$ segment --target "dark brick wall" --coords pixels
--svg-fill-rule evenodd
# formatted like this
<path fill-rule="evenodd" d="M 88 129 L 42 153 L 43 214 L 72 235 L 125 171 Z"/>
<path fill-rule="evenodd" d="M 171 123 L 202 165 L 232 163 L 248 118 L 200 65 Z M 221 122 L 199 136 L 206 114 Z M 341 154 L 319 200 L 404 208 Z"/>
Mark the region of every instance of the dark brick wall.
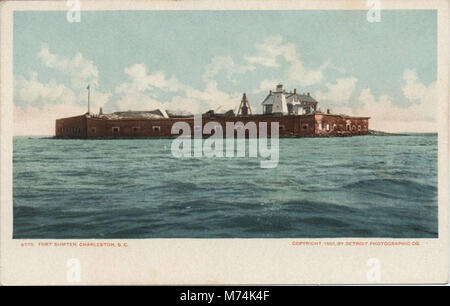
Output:
<path fill-rule="evenodd" d="M 132 119 L 110 120 L 92 117 L 87 119 L 84 115 L 70 118 L 58 119 L 56 122 L 56 137 L 67 138 L 156 138 L 178 137 L 178 135 L 171 134 L 172 125 L 177 122 L 182 121 L 188 123 L 191 129 L 191 134 L 194 135 L 194 118 L 148 119 Z M 285 116 L 257 116 L 230 118 L 202 118 L 202 126 L 209 122 L 216 122 L 222 126 L 223 134 L 226 135 L 226 123 L 231 121 L 234 122 L 241 122 L 245 125 L 249 122 L 254 122 L 258 128 L 260 122 L 267 122 L 267 135 L 271 136 L 271 122 L 279 122 L 279 137 L 316 136 L 359 135 L 368 134 L 368 118 L 342 117 L 344 116 L 321 114 L 313 114 L 298 116 L 293 115 Z M 237 130 L 234 135 L 238 135 Z"/>
<path fill-rule="evenodd" d="M 296 121 L 298 121 L 299 125 L 299 129 L 298 134 L 301 136 L 314 136 L 315 134 L 315 115 L 304 115 L 306 116 L 296 117 Z"/>
<path fill-rule="evenodd" d="M 176 137 L 179 135 L 171 134 L 172 125 L 176 122 L 182 121 L 188 123 L 191 129 L 192 136 L 194 132 L 194 119 L 190 118 L 180 118 L 143 120 L 104 120 L 90 117 L 87 121 L 87 138 L 127 138 L 132 137 L 136 138 L 145 137 L 159 138 Z M 279 122 L 279 133 L 280 137 L 292 137 L 298 134 L 300 127 L 300 120 L 298 116 L 270 117 L 239 117 L 232 120 L 225 118 L 202 118 L 202 126 L 209 122 L 217 122 L 222 128 L 223 134 L 226 135 L 226 123 L 231 121 L 235 123 L 241 122 L 245 125 L 249 122 L 254 122 L 259 129 L 259 122 L 267 122 L 267 135 L 271 136 L 271 122 Z M 313 127 L 312 129 L 305 133 L 313 133 Z M 236 130 L 235 135 L 239 134 Z"/>
<path fill-rule="evenodd" d="M 55 136 L 59 138 L 86 138 L 86 118 L 84 114 L 80 116 L 70 117 L 69 118 L 57 119 L 55 125 Z"/>
<path fill-rule="evenodd" d="M 320 114 L 322 115 L 316 115 L 316 121 L 315 125 L 316 131 L 316 135 L 320 136 L 335 135 L 360 135 L 367 134 L 369 129 L 369 118 L 347 117 L 332 115 Z"/>

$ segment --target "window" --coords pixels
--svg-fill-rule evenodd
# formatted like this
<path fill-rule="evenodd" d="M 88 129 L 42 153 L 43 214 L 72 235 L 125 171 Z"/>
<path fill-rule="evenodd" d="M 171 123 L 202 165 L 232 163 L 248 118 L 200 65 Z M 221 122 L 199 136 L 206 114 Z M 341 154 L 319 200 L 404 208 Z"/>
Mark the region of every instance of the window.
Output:
<path fill-rule="evenodd" d="M 113 134 L 114 133 L 118 133 L 120 131 L 120 127 L 112 127 Z"/>
<path fill-rule="evenodd" d="M 326 130 L 329 131 L 330 129 L 330 125 L 328 124 L 326 124 Z"/>
<path fill-rule="evenodd" d="M 137 132 L 141 129 L 139 127 L 132 127 L 133 132 Z"/>
<path fill-rule="evenodd" d="M 284 130 L 285 128 L 285 126 L 283 125 L 279 125 L 279 130 Z"/>
<path fill-rule="evenodd" d="M 337 126 L 335 123 L 333 126 L 333 130 L 336 130 Z"/>
<path fill-rule="evenodd" d="M 160 132 L 160 126 L 153 126 L 152 128 L 154 132 Z"/>
<path fill-rule="evenodd" d="M 361 131 L 361 127 L 362 126 L 358 125 L 358 131 Z"/>
<path fill-rule="evenodd" d="M 354 124 L 352 127 L 353 132 L 354 131 L 356 131 L 356 126 Z"/>
<path fill-rule="evenodd" d="M 318 127 L 319 130 L 322 130 L 322 124 L 323 123 L 319 122 Z"/>
<path fill-rule="evenodd" d="M 91 127 L 91 131 L 92 133 L 96 133 L 96 127 Z"/>
<path fill-rule="evenodd" d="M 307 130 L 308 128 L 308 124 L 303 124 L 302 128 L 303 130 Z"/>

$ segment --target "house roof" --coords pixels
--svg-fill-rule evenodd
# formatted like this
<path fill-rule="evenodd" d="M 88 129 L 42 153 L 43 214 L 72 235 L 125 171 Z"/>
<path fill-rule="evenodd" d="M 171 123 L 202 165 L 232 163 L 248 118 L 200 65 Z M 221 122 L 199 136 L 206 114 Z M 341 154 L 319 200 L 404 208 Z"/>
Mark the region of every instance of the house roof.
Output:
<path fill-rule="evenodd" d="M 309 95 L 294 93 L 288 93 L 286 97 L 287 99 L 293 97 L 293 96 L 297 96 L 299 100 L 303 102 L 307 102 L 318 103 L 316 100 Z"/>
<path fill-rule="evenodd" d="M 272 93 L 270 94 L 263 100 L 262 105 L 273 105 L 274 100 L 274 96 Z"/>
<path fill-rule="evenodd" d="M 163 110 L 157 109 L 159 110 L 147 111 L 123 111 L 106 114 L 100 115 L 100 117 L 110 119 L 149 119 L 164 118 L 167 116 Z"/>
<path fill-rule="evenodd" d="M 299 101 L 304 102 L 309 102 L 317 104 L 318 102 L 313 98 L 309 95 L 295 93 L 291 93 L 283 92 L 284 96 L 285 94 L 286 99 L 288 99 L 294 96 L 297 96 Z M 273 105 L 274 99 L 274 95 L 275 94 L 271 93 L 263 100 L 264 101 L 260 104 L 265 105 Z M 291 102 L 287 102 L 288 104 Z"/>

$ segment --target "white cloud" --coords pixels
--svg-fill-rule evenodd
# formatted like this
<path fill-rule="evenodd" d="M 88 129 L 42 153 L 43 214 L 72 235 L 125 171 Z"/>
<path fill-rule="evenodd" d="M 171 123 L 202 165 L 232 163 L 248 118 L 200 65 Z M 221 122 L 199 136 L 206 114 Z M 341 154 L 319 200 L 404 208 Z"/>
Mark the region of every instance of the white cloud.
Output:
<path fill-rule="evenodd" d="M 186 86 L 181 83 L 174 77 L 167 78 L 163 71 L 158 71 L 148 74 L 148 70 L 145 64 L 135 64 L 130 67 L 126 67 L 124 71 L 131 81 L 123 83 L 116 87 L 116 93 L 122 94 L 130 92 L 139 92 L 150 91 L 156 89 L 174 92 L 188 89 L 188 86 Z"/>
<path fill-rule="evenodd" d="M 81 53 L 77 53 L 71 60 L 67 58 L 54 54 L 49 51 L 48 46 L 44 44 L 41 48 L 38 57 L 46 67 L 53 69 L 64 75 L 68 76 L 71 82 L 72 87 L 69 87 L 52 79 L 47 82 L 42 82 L 39 78 L 37 72 L 30 72 L 29 77 L 21 76 L 14 77 L 14 98 L 17 103 L 14 110 L 14 135 L 53 135 L 55 120 L 59 118 L 75 116 L 83 114 L 87 112 L 87 96 L 86 85 L 91 83 L 91 97 L 90 101 L 91 111 L 95 111 L 106 103 L 110 97 L 110 93 L 102 92 L 96 89 L 98 84 L 98 71 L 95 65 L 90 61 L 85 59 Z"/>
<path fill-rule="evenodd" d="M 294 82 L 299 82 L 301 86 L 310 86 L 321 82 L 324 78 L 323 71 L 330 66 L 329 62 L 326 62 L 316 69 L 312 69 L 305 66 L 301 60 L 296 47 L 293 43 L 285 42 L 284 43 L 281 35 L 267 37 L 262 43 L 255 44 L 255 49 L 257 50 L 257 54 L 253 56 L 246 56 L 245 58 L 249 63 L 262 65 L 263 66 L 273 68 L 280 68 L 283 63 L 279 60 L 284 60 L 287 64 L 285 83 L 289 81 Z"/>
<path fill-rule="evenodd" d="M 29 78 L 21 76 L 16 77 L 14 81 L 15 99 L 30 106 L 39 108 L 48 105 L 50 106 L 59 104 L 66 105 L 76 105 L 84 107 L 87 112 L 87 94 L 86 90 L 76 93 L 71 89 L 62 84 L 57 83 L 53 78 L 48 83 L 44 83 L 38 80 L 38 74 L 35 72 L 31 72 Z M 108 93 L 104 93 L 91 88 L 90 102 L 91 110 L 95 109 L 105 104 L 112 94 Z"/>
<path fill-rule="evenodd" d="M 57 84 L 54 78 L 47 83 L 43 83 L 38 80 L 38 76 L 36 72 L 31 72 L 28 79 L 22 76 L 15 77 L 15 98 L 21 101 L 32 104 L 39 105 L 50 103 L 54 104 L 57 103 L 64 103 L 73 104 L 77 98 L 73 91 L 62 84 Z"/>
<path fill-rule="evenodd" d="M 370 123 L 371 129 L 393 132 L 437 132 L 437 122 L 436 117 L 437 111 L 436 82 L 433 82 L 427 86 L 420 81 L 415 70 L 406 69 L 403 75 L 404 86 L 402 88 L 404 95 L 411 104 L 406 107 L 394 105 L 392 98 L 386 95 L 381 95 L 378 99 L 374 96 L 369 88 L 361 90 L 358 100 L 363 105 L 356 108 L 343 107 L 337 108 L 333 111 L 354 115 L 371 117 Z"/>
<path fill-rule="evenodd" d="M 330 102 L 335 103 L 339 103 L 343 104 L 348 102 L 356 87 L 357 79 L 354 77 L 347 77 L 345 78 L 338 78 L 335 83 L 326 83 L 325 85 L 328 91 L 324 92 L 320 91 L 315 92 L 315 98 L 319 101 Z"/>
<path fill-rule="evenodd" d="M 423 113 L 431 120 L 435 118 L 437 104 L 436 81 L 427 86 L 422 83 L 418 78 L 417 73 L 415 69 L 407 69 L 404 71 L 403 78 L 405 84 L 402 88 L 403 93 L 406 98 L 412 103 L 416 104 L 423 107 Z"/>
<path fill-rule="evenodd" d="M 37 78 L 37 74 L 33 72 L 28 80 L 21 76 L 15 78 L 15 100 L 25 102 L 25 106 L 14 106 L 14 135 L 54 135 L 54 128 L 55 120 L 61 118 L 74 116 L 83 114 L 87 112 L 87 97 L 85 92 L 76 95 L 74 91 L 61 84 L 57 84 L 55 80 L 51 80 L 47 83 L 40 82 Z M 91 94 L 91 111 L 97 111 L 99 107 L 104 105 L 110 97 L 110 93 L 105 93 L 93 91 Z"/>
<path fill-rule="evenodd" d="M 253 90 L 252 92 L 253 94 L 257 94 L 263 92 L 267 92 L 272 89 L 274 89 L 276 85 L 280 83 L 279 81 L 275 80 L 270 80 L 264 79 L 266 80 L 261 81 L 258 88 Z"/>
<path fill-rule="evenodd" d="M 255 49 L 257 50 L 257 54 L 253 56 L 245 56 L 246 60 L 251 63 L 274 68 L 282 66 L 279 61 L 280 56 L 286 60 L 286 61 L 291 62 L 297 60 L 296 48 L 294 44 L 290 43 L 283 43 L 283 38 L 279 35 L 275 36 L 266 37 L 263 42 L 255 44 Z"/>
<path fill-rule="evenodd" d="M 287 76 L 288 74 L 289 79 L 295 82 L 299 82 L 303 86 L 309 86 L 314 85 L 324 80 L 324 76 L 323 71 L 328 67 L 328 63 L 324 63 L 316 70 L 305 67 L 302 62 L 298 59 L 294 60 L 296 61 L 292 61 L 287 71 Z"/>
<path fill-rule="evenodd" d="M 217 81 L 209 81 L 206 85 L 205 90 L 201 91 L 193 89 L 188 90 L 186 94 L 188 98 L 204 102 L 209 109 L 226 111 L 231 109 L 236 110 L 239 105 L 241 99 L 240 94 L 236 93 L 229 94 L 222 91 L 217 88 Z"/>
<path fill-rule="evenodd" d="M 204 104 L 204 102 L 198 100 L 183 96 L 174 96 L 170 101 L 164 104 L 164 108 L 168 110 L 175 111 L 185 112 L 185 111 L 189 112 L 193 114 L 197 114 L 205 112 L 208 108 L 208 106 Z"/>
<path fill-rule="evenodd" d="M 187 89 L 187 86 L 182 85 L 175 77 L 167 78 L 165 73 L 162 71 L 156 71 L 149 74 L 148 69 L 145 64 L 135 64 L 124 69 L 124 73 L 128 76 L 129 81 L 119 84 L 115 90 L 117 98 L 110 102 L 113 103 L 113 107 L 109 107 L 108 111 L 125 111 L 132 110 L 136 111 L 151 110 L 161 108 L 166 108 L 162 102 L 157 99 L 156 91 L 171 92 L 175 92 Z"/>
<path fill-rule="evenodd" d="M 116 105 L 116 109 L 111 111 L 127 111 L 131 110 L 136 111 L 152 110 L 160 108 L 164 108 L 161 102 L 145 94 L 132 92 L 126 94 L 118 99 Z"/>
<path fill-rule="evenodd" d="M 229 56 L 214 56 L 210 63 L 206 65 L 205 70 L 203 77 L 203 80 L 206 82 L 210 80 L 220 72 L 224 71 L 227 79 L 233 81 L 233 74 L 242 74 L 249 71 L 253 71 L 256 67 L 252 65 L 244 65 L 240 66 L 235 63 L 233 59 Z"/>
<path fill-rule="evenodd" d="M 72 86 L 77 89 L 84 88 L 89 84 L 94 87 L 98 87 L 98 77 L 99 73 L 97 68 L 92 61 L 85 59 L 81 53 L 77 53 L 72 59 L 68 59 L 59 55 L 51 53 L 47 44 L 42 44 L 38 57 L 46 67 L 52 68 L 65 74 L 71 78 Z"/>
<path fill-rule="evenodd" d="M 211 80 L 207 81 L 203 90 L 195 89 L 180 82 L 175 77 L 166 78 L 165 73 L 160 71 L 149 73 L 147 67 L 143 64 L 136 64 L 124 70 L 129 77 L 130 81 L 118 85 L 115 90 L 118 95 L 118 99 L 110 102 L 119 110 L 149 110 L 159 108 L 171 110 L 182 110 L 194 113 L 200 113 L 210 109 L 217 110 L 219 109 L 224 110 L 234 109 L 239 104 L 240 100 L 239 95 L 226 93 L 218 89 L 216 81 Z M 210 67 L 209 77 L 215 75 L 220 69 Z M 179 92 L 179 94 L 171 98 L 167 98 L 170 92 Z M 155 90 L 161 91 L 164 98 L 160 98 L 155 94 Z M 218 60 L 217 63 L 223 60 Z"/>

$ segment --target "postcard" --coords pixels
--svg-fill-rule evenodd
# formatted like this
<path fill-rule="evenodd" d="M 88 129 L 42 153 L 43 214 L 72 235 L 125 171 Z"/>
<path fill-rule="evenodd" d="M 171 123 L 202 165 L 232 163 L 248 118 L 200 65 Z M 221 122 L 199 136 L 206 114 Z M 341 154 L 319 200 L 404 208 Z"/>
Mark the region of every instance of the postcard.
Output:
<path fill-rule="evenodd" d="M 442 284 L 448 282 L 449 30 L 448 2 L 371 0 L 351 1 L 8 1 L 0 3 L 1 79 L 1 284 L 47 285 L 284 284 Z"/>

